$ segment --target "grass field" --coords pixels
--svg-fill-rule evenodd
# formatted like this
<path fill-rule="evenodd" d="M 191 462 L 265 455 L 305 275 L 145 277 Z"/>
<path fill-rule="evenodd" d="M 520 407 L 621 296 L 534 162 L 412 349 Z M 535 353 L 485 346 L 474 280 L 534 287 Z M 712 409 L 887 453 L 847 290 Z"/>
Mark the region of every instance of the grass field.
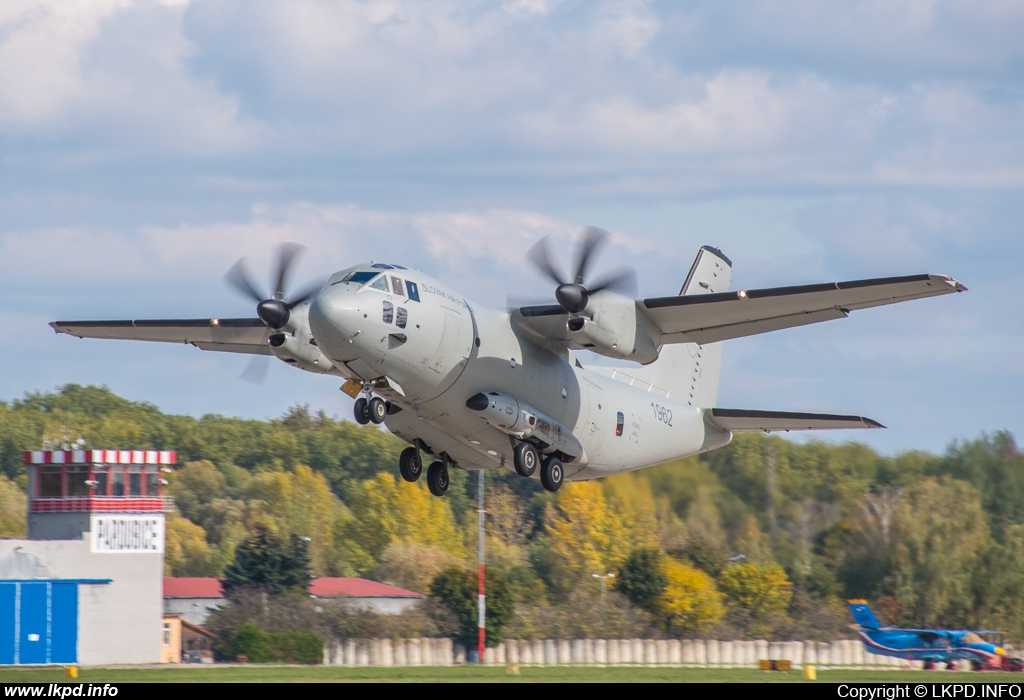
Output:
<path fill-rule="evenodd" d="M 519 675 L 509 675 L 504 667 L 482 667 L 470 665 L 447 667 L 360 668 L 277 666 L 197 666 L 183 665 L 139 668 L 84 668 L 79 670 L 79 681 L 93 683 L 150 682 L 480 682 L 803 682 L 800 672 L 770 673 L 748 669 L 713 669 L 632 667 L 521 667 Z M 818 671 L 818 683 L 870 682 L 1015 682 L 1023 677 L 1011 674 L 934 671 L 834 671 Z M 64 680 L 64 669 L 52 667 L 0 669 L 0 683 L 55 682 Z"/>

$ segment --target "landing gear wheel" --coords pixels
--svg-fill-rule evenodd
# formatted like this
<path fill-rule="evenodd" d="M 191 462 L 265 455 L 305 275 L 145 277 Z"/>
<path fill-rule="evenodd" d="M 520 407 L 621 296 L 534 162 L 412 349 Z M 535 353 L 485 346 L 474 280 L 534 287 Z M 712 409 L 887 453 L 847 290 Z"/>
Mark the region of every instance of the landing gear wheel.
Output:
<path fill-rule="evenodd" d="M 356 399 L 354 407 L 354 416 L 357 423 L 363 425 L 369 423 L 371 418 L 367 399 L 363 397 Z"/>
<path fill-rule="evenodd" d="M 368 403 L 368 412 L 370 420 L 374 423 L 377 424 L 383 423 L 387 415 L 387 406 L 384 400 L 378 397 L 372 397 Z"/>
<path fill-rule="evenodd" d="M 935 670 L 935 662 L 932 660 L 926 660 L 923 665 L 923 670 Z"/>
<path fill-rule="evenodd" d="M 400 457 L 399 468 L 401 476 L 405 481 L 412 483 L 417 481 L 420 477 L 422 473 L 422 459 L 418 449 L 414 447 L 408 447 L 401 453 Z"/>
<path fill-rule="evenodd" d="M 427 482 L 428 488 L 433 495 L 440 497 L 445 495 L 448 489 L 450 483 L 447 465 L 443 462 L 438 461 L 431 464 L 428 469 L 427 474 Z"/>
<path fill-rule="evenodd" d="M 519 443 L 514 450 L 514 466 L 516 471 L 520 476 L 527 477 L 531 477 L 535 472 L 540 461 L 538 452 L 535 446 L 530 443 L 524 441 Z"/>
<path fill-rule="evenodd" d="M 564 470 L 562 462 L 556 457 L 552 456 L 545 459 L 541 466 L 540 477 L 542 485 L 545 489 L 551 492 L 558 491 L 562 484 L 564 479 Z"/>

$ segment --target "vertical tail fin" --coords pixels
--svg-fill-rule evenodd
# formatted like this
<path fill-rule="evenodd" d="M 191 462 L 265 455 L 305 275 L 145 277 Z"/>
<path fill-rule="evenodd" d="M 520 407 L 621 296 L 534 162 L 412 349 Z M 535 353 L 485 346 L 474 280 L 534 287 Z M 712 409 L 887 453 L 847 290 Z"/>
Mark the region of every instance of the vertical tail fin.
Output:
<path fill-rule="evenodd" d="M 882 627 L 879 621 L 870 610 L 865 600 L 849 600 L 848 602 L 855 622 L 862 627 L 870 629 L 878 629 Z"/>
<path fill-rule="evenodd" d="M 632 375 L 670 392 L 671 397 L 694 406 L 709 408 L 716 405 L 720 373 L 722 348 L 721 343 L 702 345 L 690 343 L 666 345 L 662 348 L 658 360 L 647 366 L 625 370 L 624 374 Z M 731 262 L 720 250 L 704 245 L 700 250 L 680 291 L 680 295 L 692 295 L 728 291 L 731 275 Z"/>

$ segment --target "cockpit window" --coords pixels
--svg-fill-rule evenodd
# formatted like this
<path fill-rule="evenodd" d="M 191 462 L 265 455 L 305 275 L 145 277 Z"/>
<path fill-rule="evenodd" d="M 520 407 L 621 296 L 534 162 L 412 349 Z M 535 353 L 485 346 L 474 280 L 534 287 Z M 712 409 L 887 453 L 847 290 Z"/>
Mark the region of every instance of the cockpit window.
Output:
<path fill-rule="evenodd" d="M 378 278 L 369 285 L 370 288 L 376 289 L 387 292 L 389 291 L 389 289 L 386 275 L 381 274 Z"/>
<path fill-rule="evenodd" d="M 384 324 L 392 324 L 394 317 L 394 305 L 388 301 L 383 301 L 383 314 L 382 319 Z"/>
<path fill-rule="evenodd" d="M 404 296 L 403 285 L 402 279 L 398 277 L 392 275 L 391 282 L 394 295 Z"/>
<path fill-rule="evenodd" d="M 373 279 L 378 273 L 366 271 L 358 271 L 356 272 L 349 273 L 340 279 L 336 280 L 332 277 L 331 284 L 336 284 L 340 282 L 352 283 L 361 285 Z"/>
<path fill-rule="evenodd" d="M 387 270 L 394 269 L 393 265 L 382 263 L 376 263 L 370 266 L 376 269 L 382 269 Z"/>

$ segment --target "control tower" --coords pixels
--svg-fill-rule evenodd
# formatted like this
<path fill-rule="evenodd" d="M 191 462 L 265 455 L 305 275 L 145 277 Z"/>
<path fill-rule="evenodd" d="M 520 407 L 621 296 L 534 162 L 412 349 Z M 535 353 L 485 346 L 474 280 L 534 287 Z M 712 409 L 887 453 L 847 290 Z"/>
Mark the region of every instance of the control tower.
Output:
<path fill-rule="evenodd" d="M 83 533 L 90 532 L 95 544 L 106 546 L 96 538 L 102 537 L 107 545 L 117 547 L 124 551 L 162 551 L 165 472 L 170 472 L 177 459 L 174 451 L 89 449 L 85 450 L 47 450 L 24 452 L 28 473 L 28 539 L 33 540 L 80 540 Z M 146 550 L 143 546 L 147 537 L 151 540 L 159 538 L 159 548 Z M 159 516 L 154 518 L 136 517 L 126 519 L 111 516 L 127 514 Z"/>

